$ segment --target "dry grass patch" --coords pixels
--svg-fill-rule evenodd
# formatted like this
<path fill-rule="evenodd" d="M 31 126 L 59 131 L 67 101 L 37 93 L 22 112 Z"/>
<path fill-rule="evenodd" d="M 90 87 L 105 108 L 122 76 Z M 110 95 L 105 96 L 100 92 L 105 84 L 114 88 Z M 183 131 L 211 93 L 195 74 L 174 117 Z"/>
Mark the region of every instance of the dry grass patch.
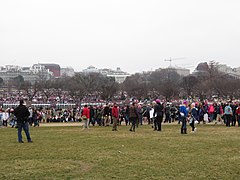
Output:
<path fill-rule="evenodd" d="M 17 144 L 17 133 L 14 128 L 0 129 L 0 135 L 1 139 L 0 144 L 0 168 L 10 170 L 6 173 L 0 170 L 0 179 L 95 179 L 99 180 L 104 179 L 183 179 L 238 179 L 240 176 L 239 164 L 240 154 L 240 129 L 236 127 L 227 128 L 223 126 L 218 126 L 200 125 L 196 134 L 189 133 L 186 135 L 180 135 L 180 125 L 163 125 L 163 132 L 154 132 L 151 126 L 145 125 L 138 128 L 135 133 L 129 131 L 129 127 L 121 126 L 117 132 L 112 132 L 110 127 L 91 127 L 90 130 L 82 130 L 81 127 L 49 127 L 31 128 L 31 133 L 34 143 L 30 144 L 26 143 L 22 144 Z"/>

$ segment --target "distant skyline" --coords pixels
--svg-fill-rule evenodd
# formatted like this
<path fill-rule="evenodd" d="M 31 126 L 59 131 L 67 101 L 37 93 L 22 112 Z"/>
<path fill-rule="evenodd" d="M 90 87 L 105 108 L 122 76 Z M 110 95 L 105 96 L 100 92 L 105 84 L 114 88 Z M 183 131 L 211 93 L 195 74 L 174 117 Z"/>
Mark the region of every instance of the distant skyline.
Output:
<path fill-rule="evenodd" d="M 108 68 L 115 69 L 119 67 L 126 72 L 133 73 L 152 70 L 159 68 L 165 68 L 169 66 L 169 62 L 163 60 L 173 58 L 172 66 L 186 67 L 192 70 L 195 69 L 198 63 L 213 60 L 234 68 L 240 66 L 240 55 L 239 51 L 240 43 L 240 0 L 170 0 L 166 1 L 156 0 L 91 0 L 87 1 L 69 0 L 8 0 L 0 2 L 0 65 L 13 65 L 28 66 L 38 63 L 54 63 L 58 64 L 62 67 L 73 67 L 75 71 L 81 71 L 91 65 L 97 68 Z"/>

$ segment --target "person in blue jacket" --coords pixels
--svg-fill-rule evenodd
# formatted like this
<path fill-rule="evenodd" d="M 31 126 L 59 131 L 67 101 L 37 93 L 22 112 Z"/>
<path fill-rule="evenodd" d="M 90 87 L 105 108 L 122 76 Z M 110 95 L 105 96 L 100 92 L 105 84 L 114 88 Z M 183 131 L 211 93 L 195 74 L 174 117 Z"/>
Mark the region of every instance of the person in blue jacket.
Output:
<path fill-rule="evenodd" d="M 184 102 L 180 105 L 179 109 L 180 117 L 179 117 L 182 123 L 181 128 L 181 134 L 187 134 L 187 123 L 186 125 L 188 115 L 187 102 L 188 101 L 182 101 Z"/>

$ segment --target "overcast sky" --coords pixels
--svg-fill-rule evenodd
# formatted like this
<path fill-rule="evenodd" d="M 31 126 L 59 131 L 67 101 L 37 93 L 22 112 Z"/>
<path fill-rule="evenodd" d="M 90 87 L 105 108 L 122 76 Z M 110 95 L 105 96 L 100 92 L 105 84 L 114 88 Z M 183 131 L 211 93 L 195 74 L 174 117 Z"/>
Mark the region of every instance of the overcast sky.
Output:
<path fill-rule="evenodd" d="M 148 70 L 154 70 L 160 67 L 167 67 L 169 62 L 163 60 L 173 58 L 172 65 L 195 68 L 199 62 L 207 62 L 211 60 L 215 60 L 221 63 L 227 64 L 232 67 L 240 67 L 240 0 L 0 0 L 0 65 L 5 65 L 10 64 L 24 66 L 30 66 L 35 63 L 56 63 L 63 67 L 71 66 L 76 71 L 80 71 L 88 66 L 93 65 L 98 68 L 111 68 L 115 69 L 119 67 L 124 71 L 131 73 L 140 72 Z"/>

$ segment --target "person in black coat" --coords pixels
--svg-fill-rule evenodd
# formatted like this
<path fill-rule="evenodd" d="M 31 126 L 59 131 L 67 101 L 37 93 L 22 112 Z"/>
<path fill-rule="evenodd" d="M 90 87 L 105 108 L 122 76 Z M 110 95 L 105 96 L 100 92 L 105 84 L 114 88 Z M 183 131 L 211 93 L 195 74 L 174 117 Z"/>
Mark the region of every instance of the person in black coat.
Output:
<path fill-rule="evenodd" d="M 32 140 L 30 136 L 28 120 L 28 118 L 30 115 L 30 113 L 28 109 L 24 104 L 24 101 L 22 100 L 20 100 L 20 104 L 14 111 L 14 115 L 15 115 L 17 119 L 18 133 L 18 141 L 19 143 L 23 143 L 22 136 L 22 129 L 23 129 L 26 135 L 27 139 L 28 142 L 32 142 Z"/>
<path fill-rule="evenodd" d="M 105 106 L 103 109 L 104 124 L 104 126 L 109 126 L 110 120 L 110 114 L 111 116 L 110 112 L 111 110 L 107 102 Z"/>
<path fill-rule="evenodd" d="M 163 119 L 163 115 L 164 107 L 161 103 L 159 99 L 156 100 L 156 105 L 154 107 L 154 111 L 153 116 L 155 117 L 154 124 L 154 131 L 161 131 L 161 126 Z"/>

